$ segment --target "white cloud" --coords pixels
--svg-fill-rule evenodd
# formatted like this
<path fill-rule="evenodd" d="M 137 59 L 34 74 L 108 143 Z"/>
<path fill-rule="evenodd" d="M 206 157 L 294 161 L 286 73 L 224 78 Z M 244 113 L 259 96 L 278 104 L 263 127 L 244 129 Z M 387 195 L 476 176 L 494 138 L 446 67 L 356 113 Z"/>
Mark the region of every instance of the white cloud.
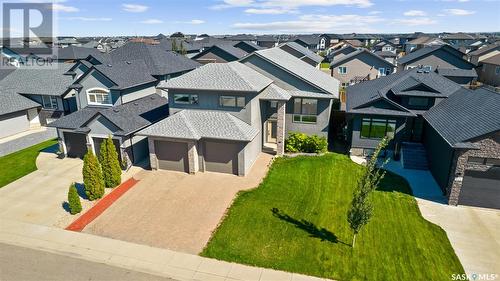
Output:
<path fill-rule="evenodd" d="M 374 23 L 378 23 L 384 20 L 376 16 L 346 15 L 302 15 L 295 20 L 285 21 L 277 21 L 264 23 L 260 22 L 254 23 L 237 23 L 233 24 L 233 28 L 252 31 L 262 31 L 289 32 L 293 33 L 304 32 L 337 32 L 341 33 L 356 32 L 360 33 L 365 32 L 374 32 L 373 27 Z"/>
<path fill-rule="evenodd" d="M 351 6 L 355 6 L 360 8 L 364 8 L 371 7 L 373 4 L 372 0 L 263 0 L 259 1 L 251 0 L 223 0 L 221 3 L 213 6 L 211 8 L 216 10 L 220 9 L 242 7 L 261 9 L 277 8 L 285 10 L 292 10 L 297 9 L 301 7 L 312 6 L 318 6 L 325 7 L 338 5 Z"/>
<path fill-rule="evenodd" d="M 449 15 L 460 16 L 465 16 L 475 14 L 475 11 L 471 11 L 462 9 L 446 9 L 442 11 Z"/>
<path fill-rule="evenodd" d="M 87 21 L 111 21 L 112 19 L 113 18 L 103 17 L 65 17 L 60 19 L 70 20 Z"/>
<path fill-rule="evenodd" d="M 159 24 L 163 23 L 163 21 L 158 19 L 146 19 L 148 20 L 144 20 L 139 23 L 146 24 Z"/>
<path fill-rule="evenodd" d="M 146 11 L 150 8 L 148 6 L 136 4 L 122 4 L 122 10 L 123 10 L 127 12 L 137 13 L 141 13 Z"/>
<path fill-rule="evenodd" d="M 285 9 L 275 8 L 258 9 L 252 8 L 250 8 L 245 10 L 245 13 L 252 14 L 281 14 L 294 13 L 298 13 L 298 11 L 296 10 Z"/>
<path fill-rule="evenodd" d="M 71 6 L 69 6 L 61 4 L 54 3 L 53 5 L 52 3 L 52 10 L 56 11 L 65 12 L 78 12 L 79 10 L 78 8 Z"/>
<path fill-rule="evenodd" d="M 405 14 L 403 15 L 408 16 L 418 16 L 423 17 L 421 16 L 426 16 L 426 13 L 424 11 L 418 10 L 410 10 L 403 13 Z"/>
<path fill-rule="evenodd" d="M 370 15 L 377 15 L 383 13 L 380 11 L 371 11 L 367 13 Z"/>
<path fill-rule="evenodd" d="M 414 17 L 416 18 L 397 19 L 392 22 L 394 24 L 399 24 L 409 26 L 431 25 L 433 25 L 439 23 L 435 20 L 427 17 Z"/>
<path fill-rule="evenodd" d="M 182 24 L 186 24 L 199 25 L 205 23 L 205 21 L 204 20 L 196 19 L 191 19 L 193 20 L 185 21 L 177 21 L 173 23 Z"/>

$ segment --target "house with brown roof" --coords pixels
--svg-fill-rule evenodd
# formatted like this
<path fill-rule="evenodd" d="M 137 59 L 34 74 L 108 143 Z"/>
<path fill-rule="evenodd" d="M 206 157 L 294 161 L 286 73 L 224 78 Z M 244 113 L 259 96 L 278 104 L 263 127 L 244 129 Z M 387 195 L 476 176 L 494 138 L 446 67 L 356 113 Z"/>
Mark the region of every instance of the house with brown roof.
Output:
<path fill-rule="evenodd" d="M 471 63 L 478 64 L 482 61 L 486 59 L 494 56 L 498 54 L 500 54 L 500 42 L 496 42 L 496 43 L 484 46 L 468 54 L 468 58 Z"/>
<path fill-rule="evenodd" d="M 481 82 L 494 87 L 500 87 L 500 54 L 496 54 L 496 55 L 481 61 L 477 71 L 479 76 L 478 80 Z"/>

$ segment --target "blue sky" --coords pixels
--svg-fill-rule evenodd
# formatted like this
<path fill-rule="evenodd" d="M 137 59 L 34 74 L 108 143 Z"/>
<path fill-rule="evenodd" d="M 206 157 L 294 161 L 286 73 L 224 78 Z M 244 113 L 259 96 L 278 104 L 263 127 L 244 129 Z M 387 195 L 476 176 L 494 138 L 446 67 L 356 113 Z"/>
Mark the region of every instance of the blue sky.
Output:
<path fill-rule="evenodd" d="M 244 33 L 268 34 L 273 33 L 320 33 L 324 32 L 339 33 L 381 33 L 422 31 L 423 32 L 453 32 L 500 31 L 500 0 L 322 0 L 205 0 L 201 1 L 187 0 L 140 0 L 128 1 L 104 0 L 58 0 L 53 8 L 57 11 L 58 35 L 90 36 L 95 35 L 155 35 L 159 33 L 170 34 L 176 31 L 187 33 L 231 34 Z"/>

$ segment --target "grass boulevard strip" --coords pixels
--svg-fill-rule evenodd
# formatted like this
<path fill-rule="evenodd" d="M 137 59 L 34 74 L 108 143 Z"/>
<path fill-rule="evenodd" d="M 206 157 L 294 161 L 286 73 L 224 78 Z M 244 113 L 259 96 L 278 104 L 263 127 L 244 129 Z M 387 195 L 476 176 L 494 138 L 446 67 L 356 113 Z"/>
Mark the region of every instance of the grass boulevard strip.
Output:
<path fill-rule="evenodd" d="M 346 215 L 361 166 L 354 163 L 345 155 L 331 153 L 320 157 L 281 158 L 275 161 L 263 183 L 257 189 L 240 193 L 228 212 L 227 216 L 215 233 L 201 255 L 207 257 L 240 263 L 341 280 L 448 280 L 451 275 L 464 271 L 445 233 L 440 227 L 429 222 L 422 217 L 408 184 L 404 179 L 389 172 L 373 195 L 374 215 L 369 224 L 361 231 L 354 249 L 349 246 L 352 235 L 346 219 Z"/>

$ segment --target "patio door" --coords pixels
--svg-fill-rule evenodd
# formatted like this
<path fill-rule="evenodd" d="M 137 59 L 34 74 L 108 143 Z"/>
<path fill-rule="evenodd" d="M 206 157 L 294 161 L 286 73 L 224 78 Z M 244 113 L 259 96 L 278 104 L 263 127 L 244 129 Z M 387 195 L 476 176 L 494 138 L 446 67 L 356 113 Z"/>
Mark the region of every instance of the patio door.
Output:
<path fill-rule="evenodd" d="M 277 143 L 277 121 L 275 120 L 269 120 L 267 121 L 266 132 L 266 143 Z"/>

